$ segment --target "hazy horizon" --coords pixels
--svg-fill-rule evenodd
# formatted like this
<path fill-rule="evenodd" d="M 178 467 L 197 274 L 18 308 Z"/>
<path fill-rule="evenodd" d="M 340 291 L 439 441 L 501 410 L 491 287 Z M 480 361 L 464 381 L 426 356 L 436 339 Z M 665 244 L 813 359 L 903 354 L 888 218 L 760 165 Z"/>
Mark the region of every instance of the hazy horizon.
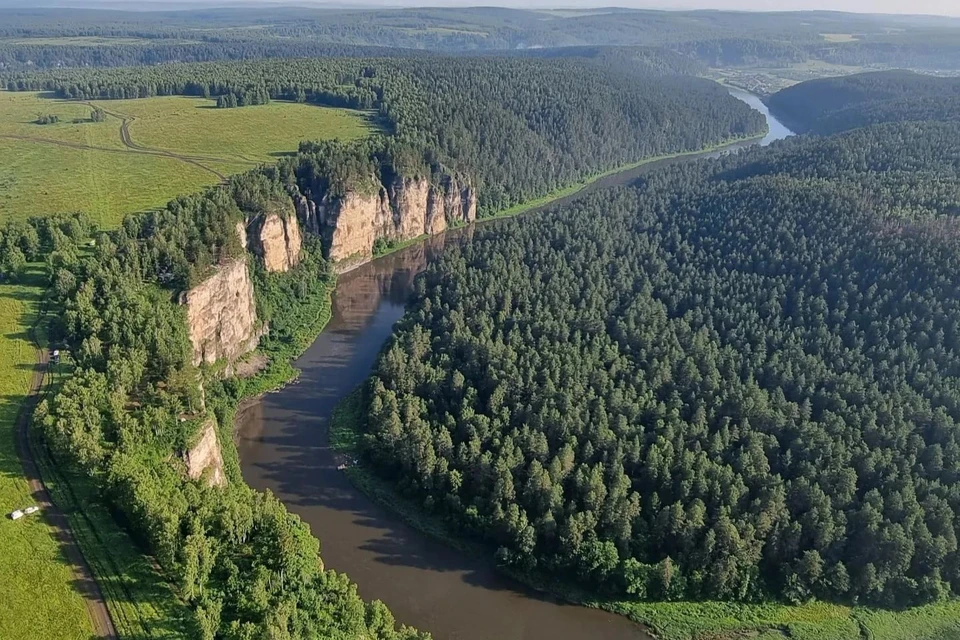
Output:
<path fill-rule="evenodd" d="M 26 0 L 0 0 L 0 6 L 24 8 L 61 7 L 99 7 L 115 9 L 160 9 L 166 6 L 172 9 L 179 9 L 242 6 L 272 6 L 380 8 L 451 7 L 493 6 L 520 9 L 551 9 L 628 8 L 666 10 L 723 10 L 769 12 L 800 11 L 830 11 L 860 13 L 914 15 L 936 15 L 960 17 L 960 3 L 955 0 L 915 0 L 908 4 L 898 0 L 620 0 L 501 0 L 497 1 L 475 0 L 41 0 L 30 2 Z"/>

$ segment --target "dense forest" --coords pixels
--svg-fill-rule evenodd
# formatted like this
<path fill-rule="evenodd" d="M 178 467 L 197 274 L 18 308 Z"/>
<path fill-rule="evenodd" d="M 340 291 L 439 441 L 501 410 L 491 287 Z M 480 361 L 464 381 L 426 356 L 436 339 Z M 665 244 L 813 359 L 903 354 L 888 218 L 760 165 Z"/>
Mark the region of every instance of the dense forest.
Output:
<path fill-rule="evenodd" d="M 568 579 L 601 594 L 646 599 L 809 600 L 906 606 L 960 594 L 960 376 L 960 255 L 957 245 L 960 192 L 960 124 L 928 122 L 880 124 L 827 138 L 795 138 L 768 149 L 652 172 L 632 187 L 599 192 L 559 208 L 477 234 L 472 243 L 449 251 L 419 281 L 415 300 L 382 355 L 365 393 L 364 451 L 378 471 L 430 511 L 495 545 L 499 561 L 516 569 Z"/>
<path fill-rule="evenodd" d="M 720 11 L 654 11 L 625 9 L 536 11 L 493 7 L 354 10 L 281 7 L 142 12 L 103 11 L 76 9 L 0 9 L 0 69 L 106 66 L 269 57 L 321 55 L 324 48 L 337 48 L 346 56 L 346 47 L 385 47 L 463 53 L 502 51 L 531 51 L 593 45 L 656 46 L 678 51 L 713 66 L 780 66 L 812 60 L 859 66 L 879 65 L 925 69 L 952 69 L 960 63 L 960 40 L 955 19 L 914 16 L 870 16 L 829 12 L 743 13 Z M 843 34 L 839 41 L 824 34 Z"/>
<path fill-rule="evenodd" d="M 827 135 L 863 126 L 888 122 L 917 121 L 960 121 L 960 78 L 942 78 L 923 75 L 907 71 L 886 71 L 810 81 L 787 88 L 767 99 L 769 107 L 786 120 L 797 130 Z"/>
<path fill-rule="evenodd" d="M 540 196 L 596 173 L 647 157 L 696 149 L 763 132 L 764 118 L 711 81 L 676 75 L 690 64 L 674 54 L 652 50 L 593 50 L 557 59 L 497 57 L 465 58 L 332 58 L 168 65 L 143 68 L 55 70 L 10 75 L 6 81 L 9 90 L 47 90 L 67 99 L 107 99 L 179 94 L 218 97 L 220 106 L 261 103 L 272 98 L 362 109 L 375 109 L 389 136 L 394 158 L 408 158 L 405 163 L 437 172 L 468 176 L 478 189 L 481 214 L 494 212 Z M 349 150 L 356 158 L 346 165 L 368 165 L 372 156 L 367 142 Z"/>

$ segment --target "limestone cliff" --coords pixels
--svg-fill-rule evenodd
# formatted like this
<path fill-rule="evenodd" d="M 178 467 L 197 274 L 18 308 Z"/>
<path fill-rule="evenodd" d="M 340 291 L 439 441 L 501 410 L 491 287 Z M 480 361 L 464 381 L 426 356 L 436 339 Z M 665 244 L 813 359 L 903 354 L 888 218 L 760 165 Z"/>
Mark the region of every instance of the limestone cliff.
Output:
<path fill-rule="evenodd" d="M 206 481 L 209 486 L 222 486 L 226 484 L 226 479 L 223 469 L 223 461 L 214 419 L 209 417 L 202 426 L 199 439 L 195 445 L 183 454 L 183 459 L 186 465 L 188 477 L 192 480 L 201 479 L 207 471 Z"/>
<path fill-rule="evenodd" d="M 328 195 L 312 200 L 299 196 L 294 196 L 299 219 L 305 228 L 324 237 L 327 256 L 331 261 L 358 260 L 362 261 L 371 257 L 377 240 L 401 241 L 442 232 L 452 224 L 472 222 L 476 217 L 477 200 L 475 190 L 468 184 L 448 177 L 438 185 L 425 178 L 398 178 L 390 183 L 370 192 L 349 191 L 341 197 L 333 198 Z"/>
<path fill-rule="evenodd" d="M 301 230 L 296 216 L 291 212 L 270 212 L 259 216 L 252 221 L 250 225 L 251 234 L 250 249 L 262 259 L 267 272 L 285 272 L 298 264 L 301 256 L 302 242 Z"/>
<path fill-rule="evenodd" d="M 255 348 L 262 333 L 257 317 L 253 286 L 249 275 L 245 256 L 230 261 L 218 267 L 215 274 L 181 296 L 181 303 L 187 306 L 189 336 L 193 347 L 193 364 L 212 363 L 221 359 L 233 360 Z"/>

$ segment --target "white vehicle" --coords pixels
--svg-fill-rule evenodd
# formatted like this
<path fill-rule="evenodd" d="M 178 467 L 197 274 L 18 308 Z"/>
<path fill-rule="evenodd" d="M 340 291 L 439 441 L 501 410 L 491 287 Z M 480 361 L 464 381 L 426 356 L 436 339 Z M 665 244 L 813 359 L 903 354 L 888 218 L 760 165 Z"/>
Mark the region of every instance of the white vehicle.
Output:
<path fill-rule="evenodd" d="M 33 514 L 39 511 L 39 507 L 35 506 L 30 506 L 32 507 L 29 507 L 24 510 L 24 514 L 29 515 Z"/>
<path fill-rule="evenodd" d="M 13 520 L 17 520 L 21 518 L 25 515 L 23 511 L 19 510 L 15 510 L 10 514 L 10 518 Z"/>

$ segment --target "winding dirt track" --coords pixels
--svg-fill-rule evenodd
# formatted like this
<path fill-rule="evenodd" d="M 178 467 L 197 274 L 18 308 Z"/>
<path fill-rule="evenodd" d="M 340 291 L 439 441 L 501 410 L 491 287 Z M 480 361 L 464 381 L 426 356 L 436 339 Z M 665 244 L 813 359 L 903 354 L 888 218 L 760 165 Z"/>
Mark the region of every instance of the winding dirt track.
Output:
<path fill-rule="evenodd" d="M 29 442 L 29 431 L 32 414 L 40 398 L 39 394 L 45 378 L 49 357 L 48 352 L 35 344 L 36 360 L 28 396 L 18 414 L 16 424 L 16 445 L 31 495 L 44 517 L 54 529 L 55 536 L 72 569 L 77 587 L 83 597 L 97 637 L 113 640 L 118 637 L 103 595 L 77 542 L 73 536 L 66 516 L 52 501 L 42 479 Z"/>

